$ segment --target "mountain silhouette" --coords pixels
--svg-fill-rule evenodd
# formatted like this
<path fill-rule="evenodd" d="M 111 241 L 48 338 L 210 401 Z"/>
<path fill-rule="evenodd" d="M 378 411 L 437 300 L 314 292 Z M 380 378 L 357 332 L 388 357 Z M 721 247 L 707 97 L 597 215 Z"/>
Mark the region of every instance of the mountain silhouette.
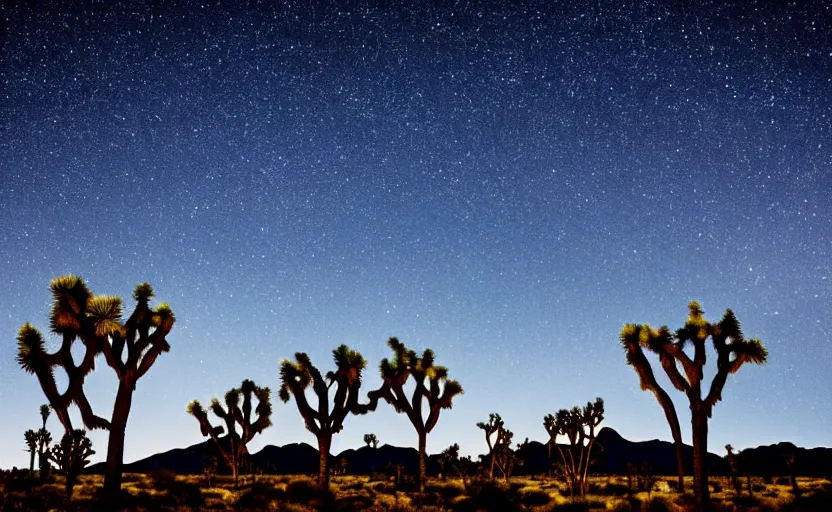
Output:
<path fill-rule="evenodd" d="M 636 442 L 625 439 L 612 428 L 604 427 L 598 432 L 597 443 L 604 449 L 598 452 L 598 460 L 591 466 L 595 474 L 627 474 L 628 464 L 649 463 L 656 475 L 676 475 L 674 446 L 672 442 L 657 440 Z M 788 452 L 795 455 L 797 474 L 803 476 L 826 476 L 832 469 L 832 448 L 799 448 L 789 442 L 749 449 L 742 452 L 755 474 L 762 476 L 788 475 L 784 457 Z M 398 465 L 409 474 L 415 472 L 418 465 L 418 452 L 415 448 L 384 445 L 378 448 L 365 447 L 345 450 L 336 455 L 330 455 L 330 468 L 344 468 L 347 474 L 369 474 L 381 472 L 394 473 Z M 209 440 L 184 448 L 173 449 L 124 465 L 124 472 L 143 473 L 161 470 L 170 470 L 180 474 L 202 474 L 206 458 L 211 456 L 218 457 L 218 473 L 229 472 L 213 441 Z M 319 461 L 317 449 L 305 443 L 294 443 L 281 446 L 268 445 L 258 452 L 247 456 L 253 470 L 269 474 L 317 474 Z M 547 444 L 529 440 L 516 452 L 520 463 L 513 474 L 520 475 L 545 474 L 551 467 Z M 710 453 L 706 459 L 710 476 L 723 476 L 731 474 L 726 458 Z M 428 473 L 435 476 L 439 473 L 438 453 L 426 458 Z M 692 474 L 692 447 L 685 445 L 683 449 L 685 473 Z M 86 473 L 104 474 L 104 462 L 87 467 Z"/>

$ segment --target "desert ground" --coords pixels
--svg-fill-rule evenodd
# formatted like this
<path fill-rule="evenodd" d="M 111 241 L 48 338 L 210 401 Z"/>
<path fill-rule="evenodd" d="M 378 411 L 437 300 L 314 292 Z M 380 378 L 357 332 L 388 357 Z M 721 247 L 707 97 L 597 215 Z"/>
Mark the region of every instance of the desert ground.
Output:
<path fill-rule="evenodd" d="M 297 512 L 321 510 L 346 511 L 489 511 L 666 511 L 685 512 L 693 509 L 693 497 L 690 493 L 680 494 L 671 490 L 675 481 L 670 477 L 657 477 L 651 492 L 630 490 L 627 478 L 622 476 L 592 477 L 588 496 L 583 499 L 570 498 L 563 483 L 548 477 L 513 477 L 509 482 L 477 478 L 430 478 L 424 494 L 409 491 L 406 485 L 398 486 L 393 478 L 382 475 L 366 476 L 333 476 L 329 493 L 316 485 L 312 477 L 296 476 L 245 475 L 235 490 L 231 476 L 214 476 L 210 479 L 201 475 L 177 475 L 167 471 L 148 474 L 126 474 L 122 502 L 117 506 L 100 504 L 96 497 L 104 479 L 97 475 L 82 475 L 70 503 L 66 503 L 62 476 L 55 476 L 50 483 L 28 487 L 25 483 L 6 481 L 3 489 L 4 511 L 31 510 L 66 510 L 197 511 L 201 510 L 224 511 L 252 510 Z M 710 478 L 714 511 L 832 511 L 832 479 L 799 478 L 800 496 L 796 498 L 787 478 L 775 478 L 769 484 L 756 477 L 751 483 L 751 496 L 744 484 L 740 495 L 732 488 L 730 478 Z"/>

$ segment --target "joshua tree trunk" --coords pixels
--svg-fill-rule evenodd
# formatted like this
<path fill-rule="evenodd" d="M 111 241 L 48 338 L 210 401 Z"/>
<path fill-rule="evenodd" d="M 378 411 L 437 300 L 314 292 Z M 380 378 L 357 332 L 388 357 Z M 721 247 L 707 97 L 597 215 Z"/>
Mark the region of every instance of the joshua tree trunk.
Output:
<path fill-rule="evenodd" d="M 36 452 L 34 450 L 30 452 L 30 474 L 33 473 L 34 469 L 34 465 L 35 457 Z"/>
<path fill-rule="evenodd" d="M 104 494 L 111 497 L 117 496 L 121 489 L 125 432 L 131 406 L 134 383 L 122 378 L 119 384 L 112 417 L 109 435 L 104 486 Z"/>
<path fill-rule="evenodd" d="M 693 467 L 694 489 L 696 508 L 697 512 L 704 512 L 710 508 L 710 501 L 708 481 L 708 475 L 706 462 L 708 434 L 708 418 L 705 406 L 702 402 L 694 403 L 692 410 Z"/>
<path fill-rule="evenodd" d="M 684 476 L 683 453 L 683 444 L 679 422 L 675 407 L 670 397 L 664 390 L 659 388 L 655 394 L 666 415 L 666 418 L 671 429 L 676 455 L 677 471 L 678 477 L 677 490 L 680 494 L 684 492 Z"/>
<path fill-rule="evenodd" d="M 426 432 L 420 430 L 418 443 L 419 457 L 418 482 L 419 492 L 424 494 L 426 479 L 426 463 L 425 459 L 426 455 Z"/>
<path fill-rule="evenodd" d="M 331 442 L 331 435 L 322 432 L 318 440 L 319 450 L 319 467 L 318 484 L 325 489 L 329 489 L 329 482 L 328 459 Z"/>

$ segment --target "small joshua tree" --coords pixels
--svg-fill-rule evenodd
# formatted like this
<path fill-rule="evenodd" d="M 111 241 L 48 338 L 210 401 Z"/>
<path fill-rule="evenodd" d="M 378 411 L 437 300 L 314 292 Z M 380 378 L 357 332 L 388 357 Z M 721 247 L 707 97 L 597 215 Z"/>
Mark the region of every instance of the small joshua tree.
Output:
<path fill-rule="evenodd" d="M 79 429 L 65 433 L 60 442 L 53 447 L 48 454 L 48 458 L 56 464 L 59 472 L 64 475 L 67 500 L 72 498 L 74 487 L 78 480 L 78 476 L 83 469 L 90 463 L 89 457 L 96 453 L 92 449 L 92 445 L 84 430 Z"/>
<path fill-rule="evenodd" d="M 247 453 L 246 445 L 251 441 L 256 434 L 260 433 L 271 425 L 270 417 L 272 412 L 270 397 L 271 390 L 267 387 L 258 387 L 250 380 L 244 380 L 240 388 L 232 389 L 225 394 L 225 410 L 217 398 L 212 398 L 210 410 L 225 423 L 225 427 L 211 425 L 206 412 L 198 400 L 194 400 L 188 405 L 187 412 L 197 419 L 203 436 L 210 436 L 214 441 L 221 455 L 232 471 L 235 488 L 238 484 L 238 477 L 241 466 L 241 461 Z M 258 403 L 254 411 L 257 415 L 257 419 L 252 422 L 252 396 L 257 399 Z M 220 437 L 227 430 L 228 445 L 227 449 L 220 441 Z M 241 433 L 237 432 L 236 425 L 241 427 Z M 244 400 L 240 407 L 240 400 L 241 395 Z"/>
<path fill-rule="evenodd" d="M 104 494 L 112 498 L 121 488 L 125 431 L 137 382 L 148 371 L 160 354 L 171 349 L 165 338 L 176 320 L 169 306 L 163 303 L 151 310 L 148 303 L 153 294 L 152 287 L 147 283 L 139 284 L 132 295 L 137 304 L 133 312 L 126 322 L 122 322 L 122 299 L 110 296 L 93 296 L 82 278 L 69 275 L 53 279 L 50 285 L 53 301 L 49 317 L 51 331 L 62 338 L 61 347 L 53 353 L 46 353 L 43 337 L 38 329 L 26 322 L 19 330 L 17 360 L 24 371 L 36 375 L 49 403 L 66 431 L 74 430 L 67 409 L 73 402 L 79 408 L 84 425 L 89 429 L 108 429 L 109 435 L 104 484 Z M 94 370 L 96 357 L 104 354 L 105 362 L 116 374 L 118 385 L 111 418 L 107 420 L 94 414 L 83 389 L 85 378 Z M 53 371 L 59 366 L 67 373 L 68 385 L 63 394 L 58 391 Z M 80 364 L 73 359 L 72 346 L 79 340 L 86 350 Z"/>
<path fill-rule="evenodd" d="M 503 421 L 498 413 L 490 413 L 488 423 L 480 422 L 477 423 L 477 427 L 485 431 L 485 438 L 489 451 L 488 455 L 489 461 L 488 477 L 493 479 L 496 460 L 495 453 L 495 444 L 499 443 L 504 429 L 504 425 Z M 491 440 L 492 435 L 496 435 L 496 443 Z"/>
<path fill-rule="evenodd" d="M 424 492 L 426 480 L 426 438 L 437 424 L 441 410 L 451 408 L 453 398 L 463 393 L 463 389 L 457 381 L 449 379 L 446 367 L 434 365 L 434 352 L 427 348 L 419 358 L 414 350 L 408 350 L 397 338 L 393 337 L 388 340 L 388 345 L 394 352 L 393 360 L 383 359 L 380 365 L 380 371 L 383 383 L 380 388 L 368 393 L 370 401 L 368 408 L 374 411 L 379 399 L 383 398 L 387 403 L 391 404 L 398 413 L 405 413 L 417 432 L 418 436 L 419 467 L 418 480 L 419 492 Z M 409 399 L 404 390 L 404 386 L 411 374 L 415 383 L 413 394 Z M 423 401 L 427 402 L 427 419 L 423 415 Z"/>
<path fill-rule="evenodd" d="M 447 480 L 448 472 L 453 469 L 459 473 L 459 445 L 455 443 L 441 452 L 439 458 L 439 463 L 442 475 L 442 479 L 443 481 Z"/>
<path fill-rule="evenodd" d="M 727 444 L 725 447 L 727 453 L 727 457 L 731 474 L 731 478 L 732 486 L 737 494 L 737 495 L 741 494 L 741 485 L 739 479 L 739 466 L 738 462 L 737 457 L 734 452 L 734 448 L 731 444 Z"/>
<path fill-rule="evenodd" d="M 557 450 L 560 456 L 559 466 L 569 485 L 571 495 L 585 496 L 588 490 L 588 470 L 591 460 L 593 446 L 595 442 L 595 428 L 599 426 L 604 417 L 604 402 L 599 396 L 594 403 L 589 402 L 582 408 L 574 407 L 570 410 L 564 409 L 559 410 L 554 416 L 550 414 L 544 418 L 544 426 L 550 437 L 550 442 Z M 569 443 L 565 450 L 556 442 L 559 435 L 565 436 Z"/>
<path fill-rule="evenodd" d="M 32 429 L 28 429 L 24 434 L 25 441 L 27 446 L 27 450 L 30 454 L 30 465 L 29 470 L 31 474 L 34 470 L 35 457 L 38 452 L 39 434 Z"/>
<path fill-rule="evenodd" d="M 799 488 L 798 483 L 796 479 L 795 462 L 796 457 L 795 457 L 794 453 L 785 453 L 784 456 L 784 461 L 786 465 L 789 476 L 793 494 L 795 497 L 800 496 L 801 492 Z"/>
<path fill-rule="evenodd" d="M 672 334 L 666 326 L 656 330 L 647 325 L 626 324 L 621 333 L 621 342 L 628 354 L 628 362 L 634 366 L 643 378 L 641 369 L 650 367 L 645 358 L 641 363 L 635 363 L 632 354 L 643 356 L 642 348 L 658 355 L 661 366 L 676 389 L 685 393 L 690 404 L 693 445 L 693 479 L 696 510 L 703 511 L 710 507 L 707 467 L 705 463 L 708 438 L 708 422 L 716 403 L 722 399 L 722 391 L 729 375 L 737 372 L 745 363 L 764 364 L 767 358 L 767 351 L 758 339 L 745 340 L 738 320 L 731 310 L 727 309 L 718 323 L 708 323 L 698 302 L 693 301 L 688 304 L 689 314 L 684 326 Z M 709 337 L 717 354 L 717 370 L 706 396 L 702 397 L 707 341 Z M 685 350 L 689 343 L 693 348 L 693 358 Z M 642 386 L 646 384 L 642 377 Z"/>
<path fill-rule="evenodd" d="M 46 428 L 47 421 L 51 411 L 50 406 L 45 404 L 40 406 L 40 413 L 42 420 L 42 426 L 38 432 L 38 456 L 40 475 L 40 481 L 43 482 L 48 478 L 51 467 L 50 467 L 48 455 L 52 441 L 51 433 Z"/>
<path fill-rule="evenodd" d="M 210 455 L 205 458 L 203 470 L 206 480 L 207 487 L 213 487 L 212 483 L 214 475 L 216 475 L 218 466 L 218 461 L 216 456 Z"/>
<path fill-rule="evenodd" d="M 363 439 L 367 446 L 372 448 L 375 449 L 378 447 L 378 442 L 379 442 L 375 434 L 371 433 L 367 434 L 365 434 Z"/>
<path fill-rule="evenodd" d="M 282 402 L 287 402 L 293 397 L 307 429 L 317 438 L 319 451 L 319 467 L 318 484 L 325 488 L 329 487 L 328 459 L 333 435 L 339 433 L 343 428 L 343 422 L 348 414 L 364 414 L 368 410 L 366 405 L 359 404 L 358 395 L 361 384 L 362 372 L 367 363 L 359 352 L 351 350 L 344 344 L 333 350 L 333 357 L 337 370 L 328 372 L 324 378 L 305 353 L 295 353 L 295 363 L 284 359 L 280 364 L 281 385 L 279 395 Z M 317 409 L 311 406 L 306 397 L 306 390 L 311 386 L 317 400 Z M 330 389 L 335 386 L 334 397 L 330 408 Z"/>

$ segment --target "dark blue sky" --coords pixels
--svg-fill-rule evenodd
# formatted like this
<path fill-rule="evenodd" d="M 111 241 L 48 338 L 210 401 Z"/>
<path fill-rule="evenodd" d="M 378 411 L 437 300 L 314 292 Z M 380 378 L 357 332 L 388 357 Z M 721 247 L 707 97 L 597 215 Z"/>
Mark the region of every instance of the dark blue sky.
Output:
<path fill-rule="evenodd" d="M 21 372 L 14 361 L 16 331 L 26 320 L 48 329 L 49 279 L 68 272 L 84 276 L 93 292 L 129 297 L 135 284 L 148 280 L 178 317 L 166 353 L 138 385 L 127 431 L 126 461 L 201 441 L 197 422 L 184 412 L 187 402 L 219 396 L 245 378 L 278 389 L 278 361 L 303 350 L 323 369 L 329 369 L 331 349 L 344 342 L 367 357 L 366 389 L 379 385 L 377 366 L 392 335 L 419 351 L 429 346 L 466 390 L 428 438 L 430 453 L 459 441 L 465 455 L 487 451 L 477 422 L 498 411 L 518 438 L 544 440 L 543 415 L 602 396 L 608 424 L 630 439 L 671 438 L 663 414 L 652 395 L 640 391 L 617 340 L 624 322 L 682 325 L 688 300 L 698 299 L 712 321 L 733 307 L 748 336 L 762 338 L 771 362 L 731 376 L 711 424 L 710 448 L 719 453 L 727 442 L 739 448 L 788 440 L 804 446 L 830 445 L 832 256 L 832 46 L 831 8 L 814 2 L 656 3 L 586 2 L 584 6 L 544 1 L 509 7 L 435 3 L 406 9 L 358 1 L 337 7 L 298 2 L 240 7 L 231 2 L 186 8 L 167 1 L 129 6 L 96 4 L 61 10 L 27 2 L 4 3 L 0 31 L 0 272 L 2 301 L 0 363 L 0 466 L 26 465 L 22 431 L 37 427 L 44 398 L 35 378 Z M 416 435 L 406 418 L 385 405 L 377 414 L 348 420 L 332 451 L 359 446 L 364 433 L 375 432 L 383 444 L 415 445 Z M 293 405 L 275 404 L 274 426 L 250 446 L 314 440 Z M 95 411 L 109 417 L 116 378 L 102 360 L 88 384 Z M 675 393 L 687 440 L 687 403 Z M 97 459 L 106 453 L 105 437 L 96 432 Z"/>

